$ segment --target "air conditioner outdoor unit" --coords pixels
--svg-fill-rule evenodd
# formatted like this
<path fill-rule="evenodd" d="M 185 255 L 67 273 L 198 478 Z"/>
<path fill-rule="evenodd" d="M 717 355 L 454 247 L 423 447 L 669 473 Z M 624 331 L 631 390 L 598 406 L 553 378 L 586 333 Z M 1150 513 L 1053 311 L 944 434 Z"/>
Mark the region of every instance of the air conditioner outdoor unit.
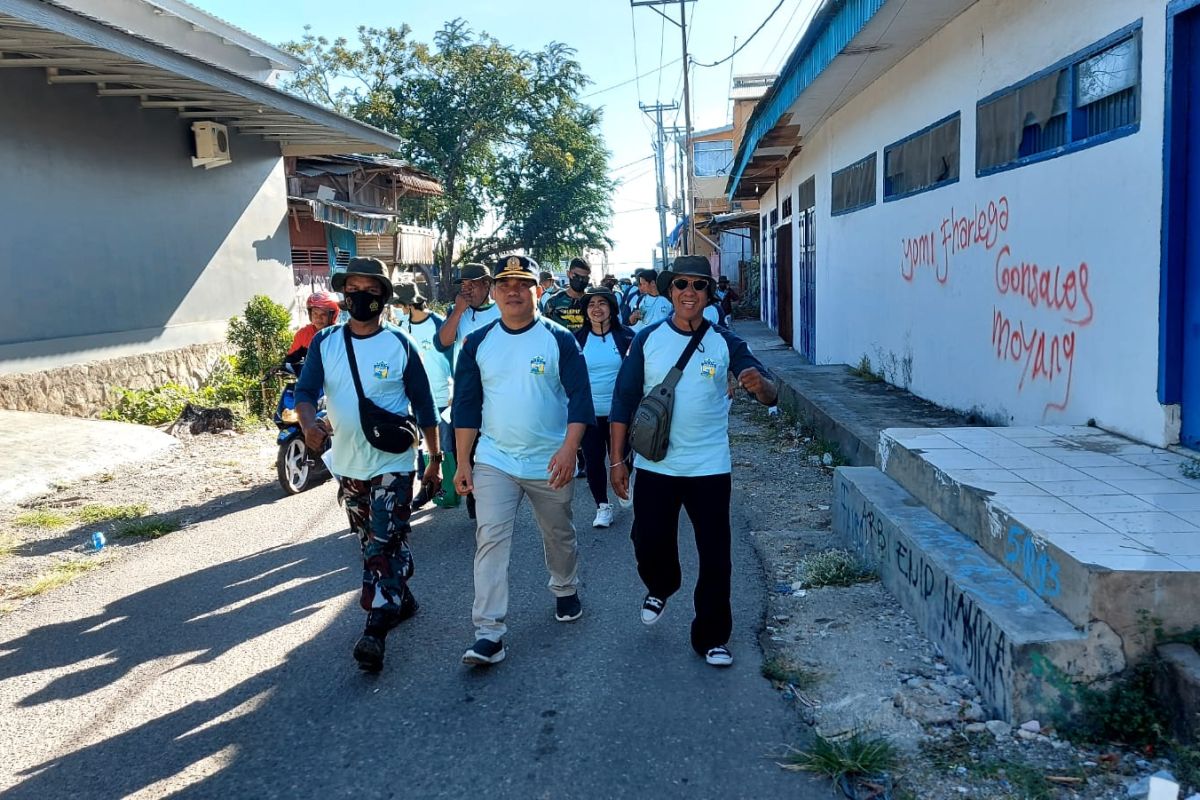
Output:
<path fill-rule="evenodd" d="M 192 127 L 195 149 L 195 155 L 192 159 L 193 167 L 202 166 L 208 169 L 230 163 L 231 159 L 228 134 L 226 126 L 214 122 L 203 121 L 193 123 Z"/>

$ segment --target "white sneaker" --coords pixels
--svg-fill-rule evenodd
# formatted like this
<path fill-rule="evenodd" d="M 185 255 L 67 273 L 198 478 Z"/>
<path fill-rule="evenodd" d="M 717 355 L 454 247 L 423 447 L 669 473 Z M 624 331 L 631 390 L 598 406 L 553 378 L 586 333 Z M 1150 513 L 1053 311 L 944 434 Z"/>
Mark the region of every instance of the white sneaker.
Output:
<path fill-rule="evenodd" d="M 727 667 L 732 665 L 733 661 L 733 656 L 726 646 L 719 646 L 709 649 L 706 653 L 705 657 L 706 661 L 709 665 L 720 667 Z"/>
<path fill-rule="evenodd" d="M 593 528 L 607 528 L 611 526 L 614 518 L 614 513 L 613 506 L 608 503 L 601 503 L 598 507 L 593 523 Z"/>

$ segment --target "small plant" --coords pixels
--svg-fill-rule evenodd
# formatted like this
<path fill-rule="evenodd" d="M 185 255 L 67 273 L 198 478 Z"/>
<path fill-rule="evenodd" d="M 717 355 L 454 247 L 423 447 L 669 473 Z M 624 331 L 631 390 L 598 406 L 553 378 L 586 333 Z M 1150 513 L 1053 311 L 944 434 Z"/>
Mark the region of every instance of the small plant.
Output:
<path fill-rule="evenodd" d="M 105 562 L 99 559 L 86 558 L 60 563 L 25 586 L 18 588 L 13 596 L 18 599 L 36 596 L 71 582 L 80 575 L 98 567 Z"/>
<path fill-rule="evenodd" d="M 872 370 L 870 358 L 865 354 L 863 354 L 858 365 L 850 368 L 850 372 L 857 377 L 868 382 L 879 382 L 884 379 Z"/>
<path fill-rule="evenodd" d="M 1183 477 L 1195 480 L 1200 480 L 1200 459 L 1193 459 L 1189 458 L 1180 464 L 1180 472 Z"/>
<path fill-rule="evenodd" d="M 828 739 L 818 734 L 810 748 L 802 751 L 793 750 L 781 766 L 788 770 L 811 772 L 827 777 L 836 784 L 847 778 L 862 776 L 876 776 L 894 769 L 898 760 L 896 748 L 886 739 L 868 736 L 861 732 L 857 732 L 841 742 Z"/>
<path fill-rule="evenodd" d="M 166 425 L 174 421 L 182 411 L 185 405 L 195 399 L 196 393 L 192 389 L 173 382 L 169 382 L 161 387 L 143 390 L 114 387 L 118 397 L 116 405 L 100 413 L 102 419 L 154 426 Z"/>
<path fill-rule="evenodd" d="M 1162 746 L 1166 740 L 1164 720 L 1168 717 L 1157 698 L 1154 686 L 1156 675 L 1163 667 L 1159 660 L 1151 658 L 1128 670 L 1105 690 L 1079 686 L 1077 694 L 1079 713 L 1074 720 L 1064 725 L 1061 730 L 1065 737 L 1079 742 L 1096 743 L 1114 742 L 1145 749 L 1154 749 Z"/>
<path fill-rule="evenodd" d="M 0 533 L 0 560 L 11 555 L 19 544 L 18 538 L 14 535 L 10 533 Z"/>
<path fill-rule="evenodd" d="M 835 548 L 804 556 L 800 562 L 803 585 L 808 588 L 814 588 L 832 586 L 843 587 L 873 580 L 875 576 L 873 572 L 863 566 L 856 556 L 848 550 Z"/>
<path fill-rule="evenodd" d="M 226 339 L 236 352 L 231 364 L 236 374 L 244 381 L 256 384 L 248 399 L 251 411 L 255 416 L 264 417 L 274 410 L 282 386 L 278 379 L 265 380 L 268 370 L 281 364 L 286 356 L 291 339 L 290 329 L 291 317 L 287 309 L 263 295 L 256 295 L 247 304 L 243 316 L 230 319 Z"/>
<path fill-rule="evenodd" d="M 783 656 L 778 655 L 765 659 L 760 672 L 765 678 L 783 684 L 788 684 L 802 691 L 813 688 L 821 679 L 820 674 L 803 666 Z"/>
<path fill-rule="evenodd" d="M 56 528 L 65 526 L 72 520 L 69 516 L 60 512 L 46 509 L 36 509 L 20 514 L 14 519 L 14 523 L 20 526 L 38 528 Z"/>
<path fill-rule="evenodd" d="M 131 538 L 156 539 L 179 530 L 182 526 L 175 518 L 161 518 L 154 520 L 140 520 L 126 523 L 118 527 L 115 535 L 119 538 Z"/>
<path fill-rule="evenodd" d="M 124 505 L 111 505 L 93 504 L 85 505 L 76 512 L 78 519 L 85 524 L 90 524 L 118 520 L 126 520 L 144 516 L 148 511 L 148 505 L 141 503 Z"/>

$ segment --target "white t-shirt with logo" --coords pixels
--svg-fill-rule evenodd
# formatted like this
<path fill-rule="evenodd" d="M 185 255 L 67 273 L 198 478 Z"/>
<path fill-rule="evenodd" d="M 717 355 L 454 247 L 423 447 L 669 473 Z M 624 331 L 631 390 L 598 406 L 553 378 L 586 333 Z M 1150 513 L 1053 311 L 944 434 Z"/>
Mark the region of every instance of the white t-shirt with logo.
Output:
<path fill-rule="evenodd" d="M 599 417 L 607 417 L 610 411 L 613 393 L 622 359 L 612 335 L 599 336 L 589 331 L 583 351 L 587 366 L 595 414 Z"/>
<path fill-rule="evenodd" d="M 439 352 L 435 344 L 436 339 L 444 322 L 443 318 L 436 314 L 431 313 L 422 323 L 412 323 L 408 317 L 397 326 L 411 337 L 418 347 L 420 357 L 428 378 L 436 407 L 440 409 L 449 405 L 451 390 L 452 369 L 449 352 Z"/>
<path fill-rule="evenodd" d="M 731 461 L 728 434 L 728 376 L 753 366 L 766 376 L 767 372 L 743 339 L 727 329 L 710 326 L 686 366 L 676 387 L 669 442 L 665 458 L 657 463 L 635 454 L 635 468 L 670 476 L 693 477 L 730 473 Z M 668 320 L 643 330 L 634 339 L 619 372 L 609 417 L 611 422 L 629 424 L 640 400 L 662 382 L 681 356 L 690 338 L 690 333 L 679 330 Z"/>
<path fill-rule="evenodd" d="M 643 295 L 637 303 L 634 309 L 642 312 L 638 322 L 631 327 L 636 333 L 667 318 L 673 313 L 673 307 L 669 300 L 661 295 Z"/>

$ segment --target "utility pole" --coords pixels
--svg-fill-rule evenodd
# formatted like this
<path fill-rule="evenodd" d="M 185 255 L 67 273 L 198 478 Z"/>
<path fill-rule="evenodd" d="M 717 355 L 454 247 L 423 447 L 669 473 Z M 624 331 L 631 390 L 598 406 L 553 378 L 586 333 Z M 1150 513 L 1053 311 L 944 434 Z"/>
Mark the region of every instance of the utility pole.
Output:
<path fill-rule="evenodd" d="M 657 199 L 656 208 L 659 214 L 660 226 L 660 237 L 663 266 L 667 263 L 667 247 L 666 214 L 669 208 L 667 186 L 665 176 L 665 135 L 663 121 L 663 112 L 675 110 L 679 107 L 674 103 L 667 105 L 660 103 L 649 105 L 639 103 L 641 110 L 649 115 L 653 115 L 656 124 L 655 151 L 657 183 Z"/>
<path fill-rule="evenodd" d="M 674 164 L 672 168 L 672 179 L 675 185 L 675 189 L 678 200 L 678 209 L 673 211 L 677 224 L 684 218 L 686 211 L 684 196 L 684 176 L 682 162 L 682 150 L 684 146 L 684 128 L 675 126 L 665 130 L 667 134 L 671 137 L 674 144 Z"/>
<path fill-rule="evenodd" d="M 690 137 L 692 132 L 689 72 L 690 64 L 687 46 L 686 4 L 697 0 L 631 0 L 631 7 L 648 6 L 666 20 L 680 28 L 681 33 L 683 68 L 683 105 L 685 124 L 686 165 L 687 171 L 685 183 L 684 208 L 687 225 L 687 236 L 685 240 L 685 254 L 694 252 L 694 233 L 695 227 L 692 185 L 692 177 L 694 170 L 692 148 Z M 677 22 L 656 7 L 662 5 L 672 5 L 678 3 L 681 16 Z"/>

